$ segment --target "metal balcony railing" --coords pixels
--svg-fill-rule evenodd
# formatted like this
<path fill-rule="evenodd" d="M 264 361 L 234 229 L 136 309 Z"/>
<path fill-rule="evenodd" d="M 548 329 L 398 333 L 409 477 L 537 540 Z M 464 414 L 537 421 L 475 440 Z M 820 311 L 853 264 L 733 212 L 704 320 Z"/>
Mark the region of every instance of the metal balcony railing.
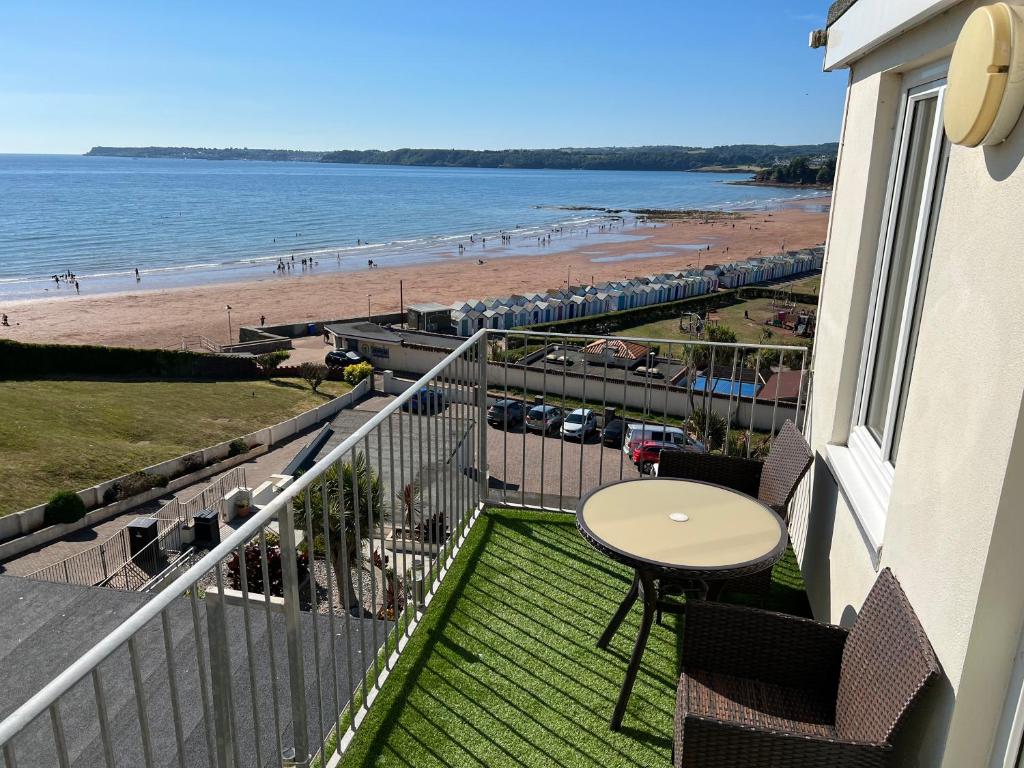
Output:
<path fill-rule="evenodd" d="M 794 347 L 632 339 L 623 347 L 613 338 L 483 330 L 468 339 L 222 541 L 0 723 L 0 746 L 7 768 L 23 765 L 255 766 L 328 764 L 343 752 L 398 659 L 480 511 L 488 504 L 569 510 L 590 487 L 640 473 L 629 455 L 591 433 L 579 442 L 560 429 L 544 436 L 519 427 L 487 426 L 487 407 L 499 398 L 593 410 L 599 431 L 616 418 L 642 432 L 670 425 L 689 448 L 759 453 L 786 417 L 800 422 L 806 389 L 806 350 Z"/>

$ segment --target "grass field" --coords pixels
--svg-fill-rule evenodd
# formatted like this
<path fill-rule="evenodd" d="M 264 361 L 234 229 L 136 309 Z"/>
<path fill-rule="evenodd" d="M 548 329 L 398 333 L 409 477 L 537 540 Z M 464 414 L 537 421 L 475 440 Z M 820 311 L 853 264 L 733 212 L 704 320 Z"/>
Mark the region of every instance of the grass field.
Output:
<path fill-rule="evenodd" d="M 792 290 L 796 292 L 818 295 L 820 290 L 821 273 L 777 286 L 780 288 Z"/>
<path fill-rule="evenodd" d="M 263 381 L 198 382 L 21 381 L 0 382 L 0 506 L 0 516 L 46 501 L 57 489 L 76 490 L 285 420 L 351 389 L 343 382 L 325 382 L 315 394 L 304 381 L 284 379 Z"/>
<path fill-rule="evenodd" d="M 762 343 L 762 334 L 765 328 L 765 321 L 773 316 L 772 299 L 752 299 L 716 310 L 711 316 L 718 319 L 720 325 L 726 326 L 736 334 L 737 340 L 741 343 L 753 344 Z M 617 331 L 614 335 L 673 340 L 694 340 L 686 331 L 680 331 L 678 318 L 671 318 Z M 781 328 L 769 328 L 773 336 L 765 343 L 788 345 L 810 346 L 810 339 L 795 336 L 790 332 Z M 744 311 L 750 316 L 745 317 Z"/>

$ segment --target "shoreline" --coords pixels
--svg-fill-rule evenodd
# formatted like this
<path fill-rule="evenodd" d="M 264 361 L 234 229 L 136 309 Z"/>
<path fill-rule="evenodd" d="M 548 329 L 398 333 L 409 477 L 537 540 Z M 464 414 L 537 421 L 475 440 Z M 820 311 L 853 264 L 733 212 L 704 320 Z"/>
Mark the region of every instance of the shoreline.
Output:
<path fill-rule="evenodd" d="M 792 189 L 804 189 L 824 192 L 828 192 L 830 197 L 833 190 L 833 185 L 829 184 L 807 184 L 795 183 L 758 181 L 753 179 L 722 182 L 729 185 L 742 186 L 766 187 Z"/>
<path fill-rule="evenodd" d="M 428 300 L 447 304 L 466 299 L 553 289 L 565 285 L 567 277 L 574 282 L 609 280 L 748 258 L 778 252 L 784 242 L 787 251 L 824 242 L 830 197 L 824 196 L 790 203 L 777 210 L 740 212 L 738 217 L 715 221 L 673 220 L 632 224 L 592 235 L 552 236 L 551 246 L 477 246 L 460 256 L 454 243 L 438 252 L 429 262 L 348 270 L 325 270 L 283 275 L 269 274 L 253 279 L 82 296 L 68 295 L 0 302 L 0 310 L 10 315 L 11 327 L 0 327 L 0 338 L 34 342 L 102 344 L 114 346 L 178 348 L 182 336 L 201 334 L 223 343 L 228 337 L 227 305 L 231 305 L 232 338 L 236 337 L 238 325 L 259 325 L 261 314 L 272 324 L 361 315 L 369 297 L 371 314 L 399 310 L 400 282 L 405 305 Z"/>

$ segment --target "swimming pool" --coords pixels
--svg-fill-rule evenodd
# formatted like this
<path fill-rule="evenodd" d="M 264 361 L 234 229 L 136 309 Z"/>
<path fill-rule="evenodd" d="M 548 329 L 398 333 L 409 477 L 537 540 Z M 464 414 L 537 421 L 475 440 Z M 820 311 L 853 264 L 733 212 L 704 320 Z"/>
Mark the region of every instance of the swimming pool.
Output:
<path fill-rule="evenodd" d="M 737 394 L 741 397 L 753 398 L 757 393 L 757 385 L 752 382 L 741 382 L 723 378 L 711 378 L 711 390 L 714 394 L 729 395 L 735 395 Z M 694 381 L 694 389 L 698 391 L 708 391 L 708 379 L 704 376 L 697 376 Z"/>

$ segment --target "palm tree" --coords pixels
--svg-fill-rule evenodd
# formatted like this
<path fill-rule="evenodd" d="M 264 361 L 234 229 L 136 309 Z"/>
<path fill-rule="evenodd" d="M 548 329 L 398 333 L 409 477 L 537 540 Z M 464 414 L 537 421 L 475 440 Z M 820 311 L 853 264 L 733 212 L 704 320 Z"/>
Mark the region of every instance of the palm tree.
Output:
<path fill-rule="evenodd" d="M 337 464 L 328 469 L 320 480 L 313 483 L 310 488 L 311 530 L 306 532 L 310 540 L 323 539 L 327 533 L 338 592 L 344 606 L 350 609 L 359 605 L 352 574 L 353 569 L 362 567 L 362 541 L 370 539 L 375 525 L 381 521 L 384 508 L 384 490 L 381 482 L 367 460 L 364 452 L 354 454 L 352 461 L 341 465 L 340 494 Z M 307 529 L 304 497 L 298 497 L 293 502 L 294 520 L 296 529 Z M 328 531 L 324 530 L 323 490 L 326 486 Z"/>

